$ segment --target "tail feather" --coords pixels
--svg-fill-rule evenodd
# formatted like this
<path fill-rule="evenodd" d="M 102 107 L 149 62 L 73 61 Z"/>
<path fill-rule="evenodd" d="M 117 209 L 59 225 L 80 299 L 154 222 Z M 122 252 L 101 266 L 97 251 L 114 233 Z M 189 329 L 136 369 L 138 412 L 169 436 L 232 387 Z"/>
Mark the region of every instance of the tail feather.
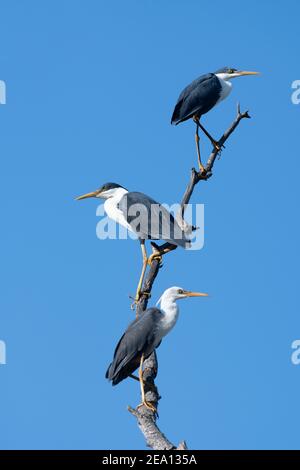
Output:
<path fill-rule="evenodd" d="M 178 246 L 179 246 L 185 249 L 189 249 L 191 247 L 191 243 L 192 243 L 190 239 L 182 238 L 183 239 L 178 239 L 170 240 L 166 239 L 165 241 L 173 245 Z M 155 243 L 156 242 L 151 241 L 151 245 L 157 250 L 158 253 L 160 250 L 160 246 Z"/>
<path fill-rule="evenodd" d="M 110 373 L 112 364 L 110 364 L 105 374 L 105 378 L 109 380 L 111 380 L 111 378 L 112 378 Z"/>
<path fill-rule="evenodd" d="M 170 243 L 176 244 L 178 246 L 183 247 L 181 248 L 187 249 L 191 247 L 191 240 L 186 238 L 182 238 L 182 239 L 171 240 Z"/>
<path fill-rule="evenodd" d="M 121 379 L 120 374 L 115 374 L 114 365 L 115 364 L 111 363 L 108 368 L 105 375 L 105 378 L 112 382 L 112 384 L 113 386 L 118 384 L 118 383 L 126 377 L 122 377 Z"/>

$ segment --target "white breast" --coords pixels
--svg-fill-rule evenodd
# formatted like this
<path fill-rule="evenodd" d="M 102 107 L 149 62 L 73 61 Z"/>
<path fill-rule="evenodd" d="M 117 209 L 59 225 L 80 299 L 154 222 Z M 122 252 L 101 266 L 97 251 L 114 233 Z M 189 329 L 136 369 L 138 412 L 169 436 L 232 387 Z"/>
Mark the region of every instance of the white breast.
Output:
<path fill-rule="evenodd" d="M 161 304 L 161 308 L 163 315 L 160 322 L 160 330 L 161 338 L 168 334 L 172 329 L 175 325 L 178 319 L 179 311 L 178 307 L 175 302 L 171 303 L 166 303 L 162 305 Z"/>
<path fill-rule="evenodd" d="M 165 336 L 172 330 L 176 323 L 178 319 L 178 311 L 176 311 L 175 315 L 171 318 L 166 316 L 162 318 L 161 323 L 161 336 L 163 337 Z"/>
<path fill-rule="evenodd" d="M 222 101 L 226 98 L 228 97 L 232 90 L 232 83 L 228 80 L 224 80 L 222 77 L 223 74 L 217 74 L 217 76 L 221 85 L 221 91 L 220 96 L 216 104 L 220 103 Z"/>
<path fill-rule="evenodd" d="M 106 213 L 110 218 L 118 223 L 130 231 L 132 231 L 131 227 L 124 216 L 122 211 L 118 208 L 118 204 L 121 199 L 127 191 L 122 188 L 119 189 L 121 190 L 116 191 L 114 197 L 112 197 L 106 200 L 104 204 L 104 209 Z"/>

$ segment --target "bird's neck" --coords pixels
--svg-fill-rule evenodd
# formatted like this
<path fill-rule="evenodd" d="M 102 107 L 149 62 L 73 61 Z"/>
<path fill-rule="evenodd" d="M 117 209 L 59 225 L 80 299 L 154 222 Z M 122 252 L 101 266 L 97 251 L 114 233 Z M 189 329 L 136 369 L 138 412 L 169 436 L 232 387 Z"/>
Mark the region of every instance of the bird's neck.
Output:
<path fill-rule="evenodd" d="M 104 204 L 104 209 L 107 215 L 113 220 L 121 225 L 127 229 L 127 230 L 132 231 L 131 227 L 127 221 L 123 213 L 119 208 L 118 205 L 123 196 L 129 192 L 126 189 L 122 188 L 119 188 L 115 189 L 113 194 L 107 199 L 106 200 Z"/>
<path fill-rule="evenodd" d="M 217 104 L 226 98 L 231 92 L 232 88 L 232 84 L 229 79 L 228 74 L 222 73 L 218 73 L 220 74 L 216 74 L 216 75 L 219 80 L 221 86 L 221 90 L 219 99 L 217 102 Z"/>
<path fill-rule="evenodd" d="M 171 298 L 167 296 L 162 296 L 160 303 L 161 310 L 163 315 L 162 320 L 162 326 L 164 333 L 164 335 L 168 333 L 175 325 L 177 321 L 179 313 L 179 309 L 175 299 Z"/>
<path fill-rule="evenodd" d="M 108 200 L 110 200 L 115 204 L 117 204 L 126 193 L 128 193 L 128 191 L 124 188 L 120 188 L 122 187 L 115 189 L 112 195 Z"/>

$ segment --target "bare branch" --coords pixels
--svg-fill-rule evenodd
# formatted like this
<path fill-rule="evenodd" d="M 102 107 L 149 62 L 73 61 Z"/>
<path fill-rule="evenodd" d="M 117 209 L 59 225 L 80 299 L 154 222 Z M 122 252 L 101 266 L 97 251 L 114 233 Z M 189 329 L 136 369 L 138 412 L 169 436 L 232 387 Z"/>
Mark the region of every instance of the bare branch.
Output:
<path fill-rule="evenodd" d="M 250 119 L 251 117 L 248 111 L 241 113 L 240 109 L 240 105 L 238 102 L 237 109 L 237 114 L 236 118 L 229 128 L 228 129 L 223 135 L 218 142 L 218 145 L 222 148 L 227 140 L 234 131 L 239 124 L 242 119 Z M 207 175 L 211 172 L 218 154 L 218 152 L 214 149 L 209 157 L 207 162 L 206 169 Z"/>
<path fill-rule="evenodd" d="M 174 449 L 183 450 L 188 448 L 184 440 L 177 447 L 172 444 L 160 430 L 156 423 L 157 417 L 155 413 L 143 406 L 134 409 L 128 406 L 129 411 L 137 418 L 138 425 L 144 436 L 149 447 L 156 450 Z M 186 205 L 189 203 L 196 185 L 202 180 L 208 180 L 212 175 L 212 171 L 219 152 L 214 148 L 208 158 L 208 159 L 203 171 L 199 172 L 192 168 L 189 182 L 183 196 L 180 207 L 180 212 L 179 217 L 183 220 Z M 158 364 L 155 350 L 149 358 L 145 359 L 143 376 L 145 387 L 146 400 L 154 404 L 157 409 L 160 396 L 157 388 L 155 385 L 155 379 L 157 375 Z M 161 267 L 160 262 L 154 258 L 150 269 L 144 281 L 142 294 L 136 308 L 137 315 L 140 316 L 147 307 L 153 285 Z M 221 149 L 227 140 L 238 126 L 242 119 L 250 119 L 248 111 L 241 113 L 239 104 L 238 104 L 236 117 L 232 124 L 217 142 Z M 152 243 L 154 252 L 159 252 L 162 256 L 165 251 L 171 251 L 177 247 L 168 243 L 164 243 L 159 247 L 154 243 Z"/>
<path fill-rule="evenodd" d="M 138 412 L 130 407 L 128 409 L 137 419 L 138 425 L 146 440 L 148 446 L 156 450 L 167 450 L 174 449 L 173 445 L 166 437 L 158 427 L 156 423 L 156 419 L 153 417 L 153 413 L 149 410 L 144 407 L 142 412 Z"/>

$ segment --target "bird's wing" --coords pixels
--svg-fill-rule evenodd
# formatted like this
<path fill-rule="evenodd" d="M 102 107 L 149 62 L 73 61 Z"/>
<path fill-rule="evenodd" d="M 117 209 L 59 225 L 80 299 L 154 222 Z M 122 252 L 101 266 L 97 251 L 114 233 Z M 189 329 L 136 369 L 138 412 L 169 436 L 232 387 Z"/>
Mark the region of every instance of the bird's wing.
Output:
<path fill-rule="evenodd" d="M 176 124 L 190 118 L 195 114 L 202 115 L 209 111 L 218 101 L 222 87 L 218 78 L 215 74 L 209 73 L 210 74 L 203 75 L 194 81 L 183 90 L 179 97 L 172 116 L 171 123 Z"/>
<path fill-rule="evenodd" d="M 141 356 L 144 352 L 145 357 L 149 356 L 154 349 L 159 345 L 159 340 L 156 335 L 157 333 L 157 325 L 162 314 L 158 308 L 153 307 L 148 309 L 137 319 L 131 323 L 117 344 L 114 354 L 113 360 L 106 373 L 106 378 L 113 381 L 113 385 L 115 385 L 132 373 L 139 365 Z"/>
<path fill-rule="evenodd" d="M 189 245 L 189 241 L 178 223 L 170 212 L 162 205 L 145 194 L 138 192 L 130 192 L 125 194 L 119 203 L 119 208 L 123 213 L 125 218 L 132 228 L 135 233 L 142 239 L 164 240 L 179 246 L 186 247 Z"/>

